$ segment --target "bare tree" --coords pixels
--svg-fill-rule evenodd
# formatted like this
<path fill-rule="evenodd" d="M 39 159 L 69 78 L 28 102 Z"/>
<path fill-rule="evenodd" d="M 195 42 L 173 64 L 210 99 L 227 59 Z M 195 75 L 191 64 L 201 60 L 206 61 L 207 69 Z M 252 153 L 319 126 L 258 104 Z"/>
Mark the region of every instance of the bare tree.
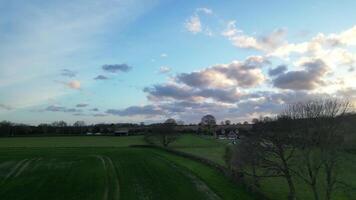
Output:
<path fill-rule="evenodd" d="M 336 184 L 338 182 L 337 177 L 337 172 L 340 155 L 340 151 L 342 147 L 343 138 L 342 117 L 349 110 L 349 103 L 346 101 L 342 101 L 335 99 L 328 99 L 324 100 L 316 100 L 289 105 L 283 115 L 287 116 L 293 120 L 293 131 L 295 135 L 295 139 L 298 150 L 298 167 L 292 172 L 302 179 L 305 183 L 309 185 L 313 193 L 315 200 L 319 200 L 321 195 L 317 187 L 318 185 L 321 170 L 324 170 L 325 178 L 325 199 L 330 200 Z"/>
<path fill-rule="evenodd" d="M 252 177 L 254 181 L 254 185 L 258 187 L 258 182 L 260 178 L 271 177 L 281 177 L 285 179 L 289 188 L 289 195 L 288 199 L 295 200 L 296 196 L 295 185 L 292 176 L 292 171 L 294 155 L 295 155 L 294 138 L 291 132 L 291 127 L 292 119 L 284 117 L 280 117 L 273 120 L 270 118 L 266 121 L 262 120 L 253 125 L 253 128 L 250 133 L 245 133 L 242 137 L 241 142 L 237 145 L 235 150 L 233 150 L 230 163 L 234 169 L 239 171 L 239 172 Z"/>
<path fill-rule="evenodd" d="M 244 176 L 248 176 L 252 177 L 253 182 L 253 186 L 257 188 L 260 186 L 259 179 L 267 176 L 262 171 L 258 172 L 261 166 L 261 162 L 263 157 L 263 151 L 261 151 L 258 138 L 256 138 L 250 135 L 249 137 L 245 137 L 240 140 L 239 144 L 232 147 L 227 148 L 225 155 L 225 160 L 230 169 L 239 172 L 239 174 L 243 174 Z"/>
<path fill-rule="evenodd" d="M 84 121 L 77 121 L 72 125 L 75 127 L 79 128 L 80 130 L 80 134 L 83 134 L 83 129 L 86 125 Z"/>
<path fill-rule="evenodd" d="M 153 136 L 155 136 L 162 145 L 162 146 L 167 147 L 168 147 L 169 144 L 173 142 L 177 139 L 179 135 L 176 130 L 177 123 L 176 122 L 174 119 L 167 119 L 164 123 L 156 125 L 155 126 L 153 130 Z"/>

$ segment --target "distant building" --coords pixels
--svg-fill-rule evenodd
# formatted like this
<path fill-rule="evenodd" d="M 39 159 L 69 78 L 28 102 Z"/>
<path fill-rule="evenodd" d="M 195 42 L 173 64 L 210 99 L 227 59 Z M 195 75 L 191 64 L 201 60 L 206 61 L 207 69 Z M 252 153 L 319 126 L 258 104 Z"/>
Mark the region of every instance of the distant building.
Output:
<path fill-rule="evenodd" d="M 115 130 L 114 133 L 115 136 L 128 136 L 129 134 L 129 130 L 127 129 L 117 129 L 119 130 Z"/>

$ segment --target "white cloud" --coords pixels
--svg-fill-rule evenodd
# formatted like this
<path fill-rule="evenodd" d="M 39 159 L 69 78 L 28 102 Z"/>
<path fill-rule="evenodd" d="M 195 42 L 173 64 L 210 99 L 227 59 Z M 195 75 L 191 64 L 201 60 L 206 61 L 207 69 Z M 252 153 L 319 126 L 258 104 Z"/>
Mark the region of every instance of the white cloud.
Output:
<path fill-rule="evenodd" d="M 198 8 L 197 7 L 196 12 L 202 12 L 209 15 L 214 13 L 213 12 L 211 9 L 203 7 L 200 8 Z"/>
<path fill-rule="evenodd" d="M 231 41 L 233 45 L 239 48 L 253 49 L 266 52 L 270 51 L 276 48 L 285 43 L 284 38 L 286 34 L 286 30 L 284 29 L 277 29 L 268 35 L 263 36 L 259 38 L 256 38 L 252 36 L 245 34 L 242 30 L 238 29 L 236 25 L 236 21 L 229 21 L 226 28 L 222 33 L 222 35 L 226 37 Z"/>
<path fill-rule="evenodd" d="M 185 23 L 185 28 L 190 32 L 194 34 L 196 34 L 202 31 L 202 27 L 200 19 L 198 15 L 194 15 L 190 17 Z"/>
<path fill-rule="evenodd" d="M 167 73 L 171 71 L 171 68 L 167 66 L 161 66 L 159 70 L 160 73 Z"/>
<path fill-rule="evenodd" d="M 203 33 L 208 36 L 212 36 L 214 34 L 208 26 L 203 26 L 201 20 L 201 16 L 202 14 L 209 15 L 213 14 L 213 12 L 211 9 L 202 7 L 196 9 L 194 14 L 187 19 L 184 24 L 186 30 L 194 34 L 201 33 Z"/>

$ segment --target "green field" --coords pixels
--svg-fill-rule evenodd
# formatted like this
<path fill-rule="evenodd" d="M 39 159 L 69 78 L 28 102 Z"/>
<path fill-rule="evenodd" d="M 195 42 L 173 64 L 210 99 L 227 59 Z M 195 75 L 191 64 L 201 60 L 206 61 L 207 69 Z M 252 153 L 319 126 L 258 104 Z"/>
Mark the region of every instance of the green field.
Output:
<path fill-rule="evenodd" d="M 133 144 L 143 144 L 143 137 L 48 137 L 39 138 L 34 137 L 30 138 L 0 138 L 0 199 L 4 200 L 31 199 L 109 199 L 186 199 L 253 199 L 250 194 L 244 191 L 242 186 L 236 185 L 216 170 L 195 161 L 168 153 L 160 150 L 145 148 L 134 148 L 126 146 Z"/>

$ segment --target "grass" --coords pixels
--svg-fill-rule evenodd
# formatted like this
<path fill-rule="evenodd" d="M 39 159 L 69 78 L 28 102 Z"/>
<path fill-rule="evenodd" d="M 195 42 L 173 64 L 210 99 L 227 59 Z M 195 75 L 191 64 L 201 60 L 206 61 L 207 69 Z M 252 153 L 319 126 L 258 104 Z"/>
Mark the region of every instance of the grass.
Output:
<path fill-rule="evenodd" d="M 14 137 L 0 138 L 0 148 L 5 147 L 123 147 L 128 146 L 132 144 L 145 144 L 142 136 L 117 137 L 113 136 L 62 136 L 58 137 Z"/>
<path fill-rule="evenodd" d="M 95 200 L 118 199 L 122 200 L 141 199 L 170 199 L 174 200 L 185 199 L 238 199 L 245 200 L 254 199 L 240 186 L 236 185 L 219 172 L 201 163 L 156 149 L 136 148 L 131 148 L 127 145 L 138 144 L 143 144 L 142 137 L 50 137 L 46 138 L 0 138 L 0 199 L 4 200 L 39 199 L 91 199 Z"/>
<path fill-rule="evenodd" d="M 230 143 L 228 140 L 217 140 L 215 139 L 211 136 L 200 136 L 189 134 L 185 134 L 180 137 L 173 143 L 169 145 L 170 148 L 195 155 L 198 156 L 211 160 L 219 164 L 224 166 L 225 164 L 224 158 L 223 158 L 225 151 L 226 146 Z M 158 144 L 157 142 L 154 143 Z"/>

